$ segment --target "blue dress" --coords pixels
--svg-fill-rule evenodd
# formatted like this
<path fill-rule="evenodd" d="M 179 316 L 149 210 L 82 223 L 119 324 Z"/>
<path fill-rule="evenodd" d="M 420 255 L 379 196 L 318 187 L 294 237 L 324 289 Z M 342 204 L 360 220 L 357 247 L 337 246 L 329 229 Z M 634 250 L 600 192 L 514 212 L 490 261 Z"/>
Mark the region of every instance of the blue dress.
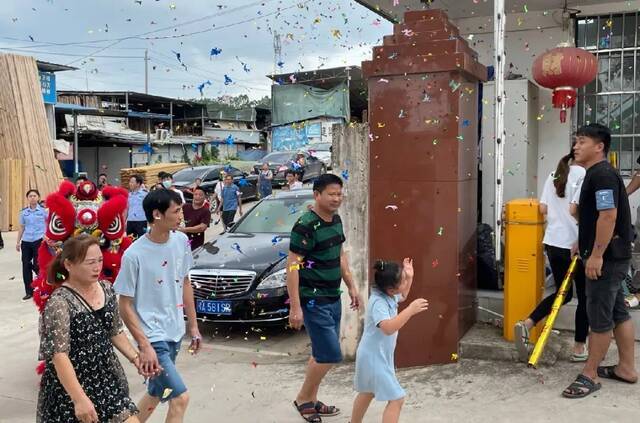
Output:
<path fill-rule="evenodd" d="M 401 296 L 392 297 L 374 288 L 370 295 L 365 325 L 364 332 L 356 353 L 355 391 L 365 393 L 373 393 L 377 401 L 389 401 L 403 398 L 406 394 L 396 378 L 394 363 L 394 355 L 397 339 L 397 332 L 391 335 L 385 335 L 378 325 L 381 321 L 391 319 L 397 316 L 398 302 Z"/>

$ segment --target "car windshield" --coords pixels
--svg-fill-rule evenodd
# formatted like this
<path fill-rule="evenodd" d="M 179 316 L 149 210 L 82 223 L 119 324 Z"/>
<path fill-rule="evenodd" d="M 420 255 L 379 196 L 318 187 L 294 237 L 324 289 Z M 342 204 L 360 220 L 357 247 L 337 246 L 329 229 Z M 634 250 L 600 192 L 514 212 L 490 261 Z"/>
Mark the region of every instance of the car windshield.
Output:
<path fill-rule="evenodd" d="M 330 151 L 330 149 L 332 145 L 331 143 L 320 143 L 316 144 L 312 144 L 308 146 L 310 150 L 321 151 L 326 152 Z"/>
<path fill-rule="evenodd" d="M 246 217 L 233 228 L 233 232 L 252 233 L 289 233 L 297 220 L 308 208 L 314 202 L 313 198 L 276 198 L 265 200 L 257 204 Z"/>
<path fill-rule="evenodd" d="M 275 153 L 271 153 L 264 157 L 261 161 L 263 163 L 267 162 L 268 163 L 274 163 L 278 164 L 280 163 L 284 163 L 292 159 L 292 153 L 290 152 L 273 152 Z"/>
<path fill-rule="evenodd" d="M 186 168 L 176 172 L 173 176 L 174 181 L 195 181 L 196 178 L 202 178 L 208 169 Z"/>

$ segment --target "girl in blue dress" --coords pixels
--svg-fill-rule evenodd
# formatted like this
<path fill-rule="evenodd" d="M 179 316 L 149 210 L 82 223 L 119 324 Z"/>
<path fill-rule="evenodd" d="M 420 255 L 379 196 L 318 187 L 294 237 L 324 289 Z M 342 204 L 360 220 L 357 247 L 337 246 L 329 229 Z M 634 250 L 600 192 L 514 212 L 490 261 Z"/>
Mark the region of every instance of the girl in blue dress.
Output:
<path fill-rule="evenodd" d="M 428 301 L 422 298 L 415 300 L 398 315 L 398 303 L 406 300 L 413 281 L 413 260 L 405 258 L 402 265 L 389 261 L 377 261 L 374 267 L 376 271 L 374 280 L 375 285 L 371 292 L 363 335 L 357 350 L 355 380 L 355 389 L 358 393 L 353 406 L 351 423 L 361 423 L 372 399 L 388 402 L 383 414 L 383 423 L 398 423 L 405 394 L 395 375 L 394 356 L 398 331 L 416 314 L 428 309 Z"/>

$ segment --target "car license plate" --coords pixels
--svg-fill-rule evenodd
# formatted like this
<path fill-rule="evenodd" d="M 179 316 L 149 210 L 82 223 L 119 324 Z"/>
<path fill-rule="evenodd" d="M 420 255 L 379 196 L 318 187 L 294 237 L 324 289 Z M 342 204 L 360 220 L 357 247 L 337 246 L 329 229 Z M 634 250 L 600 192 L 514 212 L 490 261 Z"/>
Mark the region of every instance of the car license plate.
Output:
<path fill-rule="evenodd" d="M 198 299 L 196 302 L 196 311 L 200 313 L 208 314 L 225 315 L 232 315 L 232 306 L 231 302 L 227 301 L 203 300 Z"/>

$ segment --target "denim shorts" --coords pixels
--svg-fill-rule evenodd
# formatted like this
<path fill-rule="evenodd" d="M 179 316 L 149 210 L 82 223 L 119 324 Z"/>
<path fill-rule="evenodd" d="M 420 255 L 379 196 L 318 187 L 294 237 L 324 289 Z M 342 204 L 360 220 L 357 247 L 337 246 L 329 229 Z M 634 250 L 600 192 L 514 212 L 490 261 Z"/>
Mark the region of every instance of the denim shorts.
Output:
<path fill-rule="evenodd" d="M 340 299 L 328 303 L 318 302 L 312 299 L 308 301 L 303 306 L 303 318 L 305 327 L 311 341 L 312 351 L 312 355 L 317 363 L 332 364 L 338 363 L 342 361 L 342 356 L 340 346 L 340 339 L 341 303 Z"/>
<path fill-rule="evenodd" d="M 187 391 L 186 387 L 176 368 L 175 363 L 180 346 L 180 342 L 162 341 L 151 343 L 155 351 L 160 365 L 164 370 L 160 375 L 150 379 L 148 385 L 148 395 L 159 398 L 161 402 L 165 402 L 177 397 Z"/>
<path fill-rule="evenodd" d="M 624 294 L 622 285 L 629 268 L 629 260 L 617 261 L 605 261 L 603 263 L 601 276 L 597 280 L 586 279 L 587 312 L 589 324 L 592 331 L 596 333 L 605 333 L 611 331 L 616 326 L 631 318 L 624 302 Z"/>

